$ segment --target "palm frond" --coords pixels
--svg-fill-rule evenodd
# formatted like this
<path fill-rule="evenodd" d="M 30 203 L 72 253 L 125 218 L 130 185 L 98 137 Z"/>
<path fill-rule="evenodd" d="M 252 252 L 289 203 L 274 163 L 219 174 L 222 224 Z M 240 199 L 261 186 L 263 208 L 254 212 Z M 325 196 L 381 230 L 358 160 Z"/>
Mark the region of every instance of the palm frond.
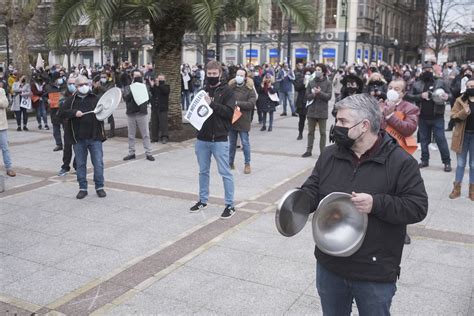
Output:
<path fill-rule="evenodd" d="M 283 13 L 287 16 L 291 17 L 292 21 L 297 25 L 302 32 L 304 32 L 309 28 L 313 27 L 314 21 L 314 9 L 312 0 L 271 0 L 274 2 L 280 7 Z"/>
<path fill-rule="evenodd" d="M 52 47 L 59 48 L 63 46 L 65 42 L 67 42 L 75 26 L 87 12 L 86 11 L 89 0 L 59 0 L 55 2 L 53 14 L 51 19 L 52 21 L 48 33 L 48 39 Z"/>
<path fill-rule="evenodd" d="M 224 5 L 223 1 L 219 0 L 196 0 L 193 4 L 192 9 L 194 17 L 195 22 L 198 29 L 201 34 L 212 35 L 214 32 L 216 23 L 217 23 L 223 10 Z"/>

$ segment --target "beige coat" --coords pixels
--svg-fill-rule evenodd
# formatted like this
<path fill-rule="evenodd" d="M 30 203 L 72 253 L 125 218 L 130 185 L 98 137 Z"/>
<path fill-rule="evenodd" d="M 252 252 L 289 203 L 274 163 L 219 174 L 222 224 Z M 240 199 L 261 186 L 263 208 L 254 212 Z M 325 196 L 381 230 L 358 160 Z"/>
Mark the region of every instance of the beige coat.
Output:
<path fill-rule="evenodd" d="M 2 130 L 6 130 L 8 129 L 8 125 L 6 113 L 6 110 L 9 104 L 8 100 L 5 94 L 5 90 L 2 88 L 0 88 L 0 131 Z"/>
<path fill-rule="evenodd" d="M 469 115 L 465 110 L 463 106 L 469 107 L 469 105 L 466 106 L 467 101 L 463 101 L 460 96 L 456 100 L 451 110 L 451 118 L 455 120 L 455 126 L 453 130 L 451 148 L 454 152 L 458 153 L 462 153 L 462 147 L 464 138 L 465 130 L 466 120 Z"/>

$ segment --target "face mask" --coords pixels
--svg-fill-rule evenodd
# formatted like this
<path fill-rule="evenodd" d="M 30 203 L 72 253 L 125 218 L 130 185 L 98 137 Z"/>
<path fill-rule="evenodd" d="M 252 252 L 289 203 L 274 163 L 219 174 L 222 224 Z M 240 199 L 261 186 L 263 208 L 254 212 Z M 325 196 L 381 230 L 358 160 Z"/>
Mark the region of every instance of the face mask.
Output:
<path fill-rule="evenodd" d="M 242 85 L 244 81 L 244 77 L 242 76 L 236 76 L 235 78 L 236 82 L 238 85 Z"/>
<path fill-rule="evenodd" d="M 470 97 L 474 97 L 474 88 L 468 88 L 465 90 L 465 94 Z"/>
<path fill-rule="evenodd" d="M 305 80 L 308 81 L 311 76 L 310 74 L 306 74 L 305 76 Z"/>
<path fill-rule="evenodd" d="M 433 79 L 433 73 L 429 71 L 422 73 L 422 79 L 425 81 L 429 81 Z"/>
<path fill-rule="evenodd" d="M 352 87 L 347 87 L 347 89 L 346 89 L 349 94 L 353 94 L 357 92 L 358 90 L 358 88 Z"/>
<path fill-rule="evenodd" d="M 467 73 L 463 76 L 469 79 L 473 76 L 472 75 L 468 73 Z"/>
<path fill-rule="evenodd" d="M 207 78 L 209 85 L 214 86 L 216 86 L 219 82 L 219 77 L 209 77 Z"/>
<path fill-rule="evenodd" d="M 257 77 L 259 76 L 259 72 L 254 72 L 254 76 Z"/>
<path fill-rule="evenodd" d="M 387 93 L 387 100 L 390 101 L 394 102 L 398 100 L 399 100 L 400 96 L 399 97 L 398 91 L 397 93 L 394 89 L 390 89 Z"/>
<path fill-rule="evenodd" d="M 333 134 L 332 136 L 335 141 L 336 144 L 345 148 L 349 149 L 353 146 L 355 142 L 362 134 L 360 135 L 355 139 L 350 138 L 348 135 L 349 130 L 360 124 L 363 121 L 360 121 L 360 122 L 356 124 L 349 128 L 340 126 L 335 126 L 333 130 Z"/>
<path fill-rule="evenodd" d="M 79 93 L 83 94 L 84 95 L 88 94 L 89 90 L 90 89 L 88 85 L 83 85 L 85 86 L 80 86 L 78 89 Z"/>
<path fill-rule="evenodd" d="M 141 77 L 136 77 L 135 79 L 134 77 L 134 82 L 143 83 L 143 78 Z"/>
<path fill-rule="evenodd" d="M 164 85 L 165 84 L 165 80 L 160 80 L 159 83 L 159 85 Z"/>
<path fill-rule="evenodd" d="M 322 71 L 315 71 L 314 74 L 316 78 L 321 78 L 323 74 Z"/>
<path fill-rule="evenodd" d="M 70 93 L 74 93 L 76 92 L 76 88 L 75 84 L 68 84 L 68 90 Z"/>
<path fill-rule="evenodd" d="M 100 78 L 100 82 L 102 83 L 106 83 L 107 82 L 107 78 Z"/>

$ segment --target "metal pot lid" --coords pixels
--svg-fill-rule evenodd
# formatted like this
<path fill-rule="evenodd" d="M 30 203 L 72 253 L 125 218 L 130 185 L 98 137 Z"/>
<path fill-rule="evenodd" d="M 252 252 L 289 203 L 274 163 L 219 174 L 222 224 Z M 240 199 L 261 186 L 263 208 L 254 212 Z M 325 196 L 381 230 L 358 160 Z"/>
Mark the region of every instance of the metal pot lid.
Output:
<path fill-rule="evenodd" d="M 96 117 L 99 121 L 103 121 L 110 117 L 117 108 L 119 104 L 122 97 L 121 89 L 114 87 L 104 93 L 104 95 L 100 98 L 94 111 Z"/>
<path fill-rule="evenodd" d="M 368 215 L 364 213 L 359 212 L 351 201 L 351 194 L 340 192 L 333 192 L 320 201 L 312 221 L 313 237 L 317 247 L 321 251 L 332 256 L 343 257 L 348 257 L 355 253 L 361 246 L 365 237 L 368 223 Z"/>
<path fill-rule="evenodd" d="M 301 231 L 305 225 L 311 212 L 312 198 L 304 191 L 300 189 L 294 189 L 287 192 L 281 199 L 276 210 L 275 219 L 277 230 L 284 236 L 289 237 L 293 236 Z"/>

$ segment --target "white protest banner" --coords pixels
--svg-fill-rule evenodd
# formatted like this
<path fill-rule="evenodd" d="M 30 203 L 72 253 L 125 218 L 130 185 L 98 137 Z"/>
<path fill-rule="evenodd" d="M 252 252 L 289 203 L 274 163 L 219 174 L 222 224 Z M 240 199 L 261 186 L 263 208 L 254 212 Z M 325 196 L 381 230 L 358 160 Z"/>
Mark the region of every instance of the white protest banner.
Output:
<path fill-rule="evenodd" d="M 138 106 L 139 106 L 149 101 L 149 96 L 147 88 L 145 84 L 136 82 L 130 85 L 130 89 L 135 102 Z"/>
<path fill-rule="evenodd" d="M 31 109 L 31 100 L 28 96 L 28 98 L 24 97 L 26 98 L 22 98 L 21 101 L 20 107 L 29 110 Z"/>
<path fill-rule="evenodd" d="M 189 122 L 198 130 L 200 130 L 205 121 L 212 115 L 213 111 L 207 102 L 205 98 L 207 94 L 206 92 L 202 90 L 195 96 L 190 105 L 188 110 L 185 115 L 185 119 Z"/>

